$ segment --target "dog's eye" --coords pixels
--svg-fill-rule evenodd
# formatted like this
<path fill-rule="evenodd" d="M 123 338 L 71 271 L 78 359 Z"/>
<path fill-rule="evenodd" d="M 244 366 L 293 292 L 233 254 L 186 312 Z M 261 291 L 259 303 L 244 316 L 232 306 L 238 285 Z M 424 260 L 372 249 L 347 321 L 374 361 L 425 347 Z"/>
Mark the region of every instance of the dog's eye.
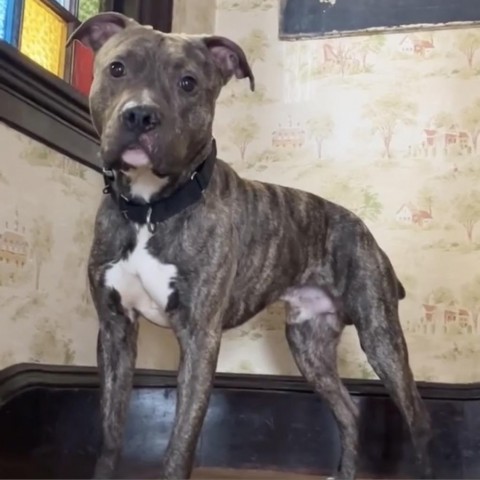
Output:
<path fill-rule="evenodd" d="M 197 82 L 194 77 L 189 76 L 185 76 L 181 78 L 180 82 L 180 86 L 184 91 L 188 93 L 192 92 L 195 88 L 197 84 Z"/>
<path fill-rule="evenodd" d="M 123 63 L 118 61 L 116 61 L 111 63 L 109 67 L 111 76 L 118 78 L 124 76 L 125 72 L 125 67 Z"/>

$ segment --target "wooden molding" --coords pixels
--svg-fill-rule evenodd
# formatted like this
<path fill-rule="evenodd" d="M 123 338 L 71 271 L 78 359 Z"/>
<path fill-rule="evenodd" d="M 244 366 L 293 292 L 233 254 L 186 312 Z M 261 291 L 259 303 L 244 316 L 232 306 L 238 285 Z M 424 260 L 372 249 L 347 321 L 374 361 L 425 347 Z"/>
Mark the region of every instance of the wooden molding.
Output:
<path fill-rule="evenodd" d="M 24 384 L 32 387 L 32 382 L 37 386 L 50 386 L 75 385 L 81 387 L 95 388 L 99 386 L 97 367 L 46 365 L 48 364 L 20 363 L 0 371 L 0 402 L 7 396 L 9 391 L 19 392 Z M 313 393 L 311 386 L 300 376 L 269 375 L 226 373 L 217 373 L 215 377 L 214 388 L 253 389 L 259 391 L 284 391 L 300 393 Z M 450 384 L 434 382 L 416 382 L 422 397 L 426 399 L 457 400 L 480 400 L 480 383 L 456 384 Z M 176 371 L 136 369 L 134 384 L 136 388 L 174 388 L 176 384 Z M 388 394 L 382 383 L 378 380 L 347 379 L 343 380 L 350 393 L 354 395 L 387 396 Z"/>
<path fill-rule="evenodd" d="M 29 136 L 89 167 L 100 171 L 100 163 L 98 157 L 98 137 L 90 121 L 88 102 L 86 98 L 61 79 L 50 73 L 22 54 L 15 48 L 0 41 L 0 120 Z"/>
<path fill-rule="evenodd" d="M 329 408 L 300 377 L 217 374 L 214 388 L 196 454 L 197 467 L 267 470 L 325 475 L 331 474 L 338 461 L 340 450 L 338 430 Z M 96 368 L 24 364 L 10 367 L 0 372 L 0 428 L 6 441 L 0 443 L 0 478 L 90 478 L 100 443 L 99 384 Z M 419 384 L 420 392 L 431 415 L 434 433 L 432 456 L 436 478 L 463 479 L 480 477 L 480 445 L 478 441 L 480 398 L 479 384 L 463 385 Z M 132 393 L 118 478 L 158 478 L 163 454 L 173 422 L 176 400 L 176 372 L 137 370 Z M 346 380 L 346 384 L 359 409 L 360 446 L 359 451 L 359 478 L 418 478 L 414 460 L 415 454 L 405 423 L 392 400 L 378 381 Z"/>

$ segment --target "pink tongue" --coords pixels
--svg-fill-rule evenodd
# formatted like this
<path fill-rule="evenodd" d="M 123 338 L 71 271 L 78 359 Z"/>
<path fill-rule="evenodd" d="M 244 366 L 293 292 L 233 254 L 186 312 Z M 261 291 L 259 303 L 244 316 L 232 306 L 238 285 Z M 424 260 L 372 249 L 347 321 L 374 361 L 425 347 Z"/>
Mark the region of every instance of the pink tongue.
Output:
<path fill-rule="evenodd" d="M 133 166 L 137 167 L 149 165 L 150 161 L 148 157 L 143 150 L 139 149 L 132 149 L 124 152 L 122 156 L 123 161 L 127 164 Z"/>

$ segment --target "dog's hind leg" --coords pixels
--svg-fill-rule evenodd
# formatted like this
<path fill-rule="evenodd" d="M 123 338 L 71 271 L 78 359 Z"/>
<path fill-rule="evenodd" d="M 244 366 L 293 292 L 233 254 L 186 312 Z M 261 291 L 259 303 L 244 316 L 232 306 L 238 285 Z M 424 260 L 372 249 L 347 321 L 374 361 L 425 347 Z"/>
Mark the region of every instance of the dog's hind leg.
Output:
<path fill-rule="evenodd" d="M 356 406 L 340 379 L 337 368 L 337 348 L 344 325 L 339 317 L 330 299 L 322 290 L 311 287 L 294 289 L 283 298 L 287 303 L 287 319 L 286 334 L 289 346 L 299 369 L 302 374 L 329 406 L 333 413 L 339 429 L 342 451 L 335 479 L 354 479 L 356 474 L 356 466 L 358 442 L 358 414 Z"/>
<path fill-rule="evenodd" d="M 419 474 L 423 478 L 433 478 L 429 453 L 431 437 L 430 417 L 417 389 L 409 363 L 408 351 L 398 314 L 398 289 L 396 285 L 397 280 L 388 274 L 382 277 L 378 273 L 384 265 L 380 265 L 375 271 L 375 275 L 370 275 L 368 282 L 361 278 L 361 273 L 357 271 L 358 277 L 351 280 L 353 285 L 359 285 L 359 289 L 352 289 L 347 293 L 346 304 L 346 310 L 349 317 L 357 328 L 361 345 L 369 362 L 378 376 L 382 381 L 399 408 L 408 425 L 412 438 L 420 470 Z"/>

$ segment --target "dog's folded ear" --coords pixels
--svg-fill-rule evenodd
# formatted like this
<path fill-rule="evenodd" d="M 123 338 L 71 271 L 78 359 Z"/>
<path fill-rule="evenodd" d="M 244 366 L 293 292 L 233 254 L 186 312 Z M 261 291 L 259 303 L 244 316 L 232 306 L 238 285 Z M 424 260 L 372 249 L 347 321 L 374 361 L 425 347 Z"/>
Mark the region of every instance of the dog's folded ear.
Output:
<path fill-rule="evenodd" d="M 225 37 L 218 36 L 203 37 L 203 40 L 210 52 L 221 73 L 225 84 L 230 80 L 232 76 L 241 79 L 248 77 L 250 82 L 250 88 L 253 92 L 255 88 L 255 81 L 253 73 L 243 50 L 239 45 Z"/>
<path fill-rule="evenodd" d="M 76 39 L 96 53 L 113 35 L 137 23 L 133 20 L 122 14 L 114 12 L 104 12 L 91 17 L 82 23 L 71 35 L 67 41 L 67 47 Z"/>

